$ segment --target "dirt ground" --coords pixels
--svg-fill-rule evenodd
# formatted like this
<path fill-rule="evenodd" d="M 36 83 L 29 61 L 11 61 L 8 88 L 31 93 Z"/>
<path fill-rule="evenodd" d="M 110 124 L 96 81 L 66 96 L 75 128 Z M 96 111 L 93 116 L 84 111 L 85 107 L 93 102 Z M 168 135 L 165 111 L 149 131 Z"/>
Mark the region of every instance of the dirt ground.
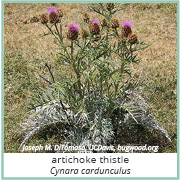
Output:
<path fill-rule="evenodd" d="M 48 31 L 38 20 L 40 14 L 46 12 L 47 8 L 54 7 L 59 8 L 64 12 L 63 25 L 65 32 L 69 23 L 78 23 L 82 26 L 86 26 L 82 22 L 82 14 L 87 11 L 88 2 L 84 4 L 80 3 L 48 3 L 5 3 L 4 8 L 4 148 L 5 152 L 18 152 L 18 148 L 23 138 L 20 134 L 21 129 L 20 125 L 27 117 L 27 112 L 33 93 L 48 86 L 36 73 L 43 72 L 42 66 L 45 62 L 49 61 L 53 62 L 57 55 L 58 48 L 54 43 L 53 37 L 49 35 L 45 35 Z M 140 81 L 144 96 L 151 106 L 151 111 L 158 120 L 161 125 L 167 130 L 172 140 L 171 144 L 159 144 L 161 147 L 161 152 L 176 152 L 177 136 L 177 5 L 172 3 L 162 3 L 158 4 L 152 3 L 137 4 L 131 3 L 124 9 L 115 16 L 119 21 L 130 20 L 134 22 L 133 30 L 138 36 L 139 40 L 146 41 L 150 46 L 145 50 L 137 54 L 141 59 L 139 64 L 132 67 L 135 75 Z M 40 137 L 34 137 L 28 145 L 43 143 L 56 142 L 56 137 L 52 136 L 44 139 Z M 60 78 L 69 71 L 56 65 L 55 72 Z M 94 13 L 89 12 L 91 18 L 102 19 Z"/>

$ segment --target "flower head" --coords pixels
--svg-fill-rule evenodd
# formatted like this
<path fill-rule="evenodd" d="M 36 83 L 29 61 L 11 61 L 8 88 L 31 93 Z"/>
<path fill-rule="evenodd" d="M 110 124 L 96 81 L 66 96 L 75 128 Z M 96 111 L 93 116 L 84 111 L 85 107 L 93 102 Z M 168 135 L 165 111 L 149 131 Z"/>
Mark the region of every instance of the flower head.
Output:
<path fill-rule="evenodd" d="M 78 38 L 78 34 L 80 26 L 77 24 L 70 24 L 68 27 L 68 29 L 67 38 L 71 40 L 76 40 Z"/>
<path fill-rule="evenodd" d="M 48 14 L 50 14 L 58 11 L 57 10 L 56 8 L 50 8 L 48 9 L 47 10 Z"/>
<path fill-rule="evenodd" d="M 134 44 L 138 42 L 138 39 L 137 35 L 133 34 L 129 34 L 128 37 L 128 41 L 130 44 Z"/>
<path fill-rule="evenodd" d="M 74 32 L 78 32 L 80 27 L 78 24 L 70 24 L 68 27 L 69 30 Z"/>
<path fill-rule="evenodd" d="M 111 25 L 112 28 L 115 29 L 119 27 L 119 23 L 117 19 L 113 19 Z"/>
<path fill-rule="evenodd" d="M 43 13 L 40 17 L 40 20 L 42 24 L 47 24 L 48 22 L 48 17 L 44 14 Z"/>
<path fill-rule="evenodd" d="M 107 3 L 106 6 L 107 10 L 110 11 L 115 8 L 115 4 L 113 3 Z"/>
<path fill-rule="evenodd" d="M 59 17 L 63 17 L 63 13 L 59 8 L 57 11 Z"/>
<path fill-rule="evenodd" d="M 107 26 L 107 22 L 106 19 L 103 19 L 101 23 L 102 28 L 103 27 L 106 27 Z"/>
<path fill-rule="evenodd" d="M 123 21 L 122 24 L 123 27 L 132 27 L 133 26 L 133 22 L 129 21 Z"/>
<path fill-rule="evenodd" d="M 98 35 L 100 32 L 100 28 L 98 24 L 90 24 L 89 29 L 91 34 L 94 35 Z"/>
<path fill-rule="evenodd" d="M 95 19 L 94 19 L 90 22 L 93 24 L 99 24 L 101 22 L 99 20 Z"/>
<path fill-rule="evenodd" d="M 89 36 L 88 32 L 84 29 L 82 29 L 82 38 L 85 39 Z"/>

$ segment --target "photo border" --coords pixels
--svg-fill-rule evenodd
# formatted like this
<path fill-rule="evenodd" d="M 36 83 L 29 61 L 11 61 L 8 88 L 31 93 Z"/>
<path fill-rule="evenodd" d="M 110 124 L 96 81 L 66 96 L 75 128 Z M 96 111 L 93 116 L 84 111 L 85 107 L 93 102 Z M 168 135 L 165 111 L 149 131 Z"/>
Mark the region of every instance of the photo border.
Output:
<path fill-rule="evenodd" d="M 92 179 L 94 180 L 107 179 L 105 180 L 112 179 L 131 180 L 135 179 L 145 180 L 143 179 L 152 180 L 162 180 L 160 179 L 166 180 L 179 179 L 179 157 L 180 159 L 179 152 L 179 100 L 179 49 L 179 0 L 126 0 L 113 0 L 115 1 L 109 0 L 76 0 L 78 1 L 72 0 L 52 0 L 54 1 L 48 0 L 2 0 L 1 3 L 1 179 L 6 180 L 21 180 L 25 179 L 30 180 L 38 180 L 43 179 L 48 180 L 59 179 L 63 180 L 82 179 Z M 177 5 L 177 177 L 168 178 L 164 177 L 133 177 L 128 177 L 124 178 L 120 177 L 67 177 L 54 177 L 50 178 L 34 177 L 19 177 L 5 178 L 4 175 L 4 4 L 7 3 L 100 3 L 98 2 L 105 3 L 113 2 L 116 3 L 176 3 Z"/>

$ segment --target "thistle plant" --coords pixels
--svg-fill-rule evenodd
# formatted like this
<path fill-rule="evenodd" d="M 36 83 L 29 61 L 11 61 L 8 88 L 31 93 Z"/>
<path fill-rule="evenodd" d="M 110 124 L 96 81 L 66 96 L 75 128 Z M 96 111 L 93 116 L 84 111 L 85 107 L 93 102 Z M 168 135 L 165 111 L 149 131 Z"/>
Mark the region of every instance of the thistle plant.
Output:
<path fill-rule="evenodd" d="M 53 124 L 60 124 L 59 128 L 63 137 L 63 143 L 69 142 L 75 145 L 81 145 L 96 144 L 107 145 L 114 144 L 118 134 L 118 128 L 126 124 L 137 124 L 141 126 L 147 126 L 157 130 L 164 134 L 170 142 L 170 138 L 164 128 L 158 125 L 157 120 L 149 114 L 146 108 L 146 104 L 144 98 L 135 91 L 136 85 L 132 80 L 132 74 L 130 66 L 138 62 L 137 52 L 149 47 L 146 43 L 140 41 L 132 29 L 134 23 L 130 21 L 124 21 L 120 23 L 120 19 L 113 19 L 114 14 L 120 11 L 124 7 L 111 3 L 104 4 L 100 3 L 96 3 L 89 7 L 90 10 L 102 16 L 102 20 L 96 19 L 91 19 L 86 12 L 82 20 L 86 25 L 86 29 L 78 24 L 74 23 L 70 24 L 65 32 L 63 30 L 63 11 L 53 8 L 48 9 L 48 14 L 42 14 L 40 19 L 42 23 L 54 37 L 59 47 L 58 58 L 59 62 L 64 63 L 72 72 L 72 76 L 60 81 L 55 81 L 55 76 L 51 70 L 51 65 L 46 64 L 53 82 L 51 82 L 41 76 L 44 80 L 50 84 L 49 88 L 43 91 L 37 100 L 36 108 L 31 110 L 29 118 L 23 126 L 27 133 L 24 140 L 21 145 L 25 143 L 33 134 L 38 133 L 40 128 L 47 127 Z"/>

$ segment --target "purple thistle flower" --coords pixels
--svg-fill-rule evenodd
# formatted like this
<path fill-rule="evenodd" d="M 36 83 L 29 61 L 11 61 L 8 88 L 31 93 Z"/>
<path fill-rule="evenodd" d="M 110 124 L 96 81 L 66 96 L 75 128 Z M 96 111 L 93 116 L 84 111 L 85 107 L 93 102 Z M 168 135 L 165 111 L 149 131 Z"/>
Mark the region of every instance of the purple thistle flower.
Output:
<path fill-rule="evenodd" d="M 101 22 L 99 20 L 95 19 L 94 19 L 90 22 L 93 24 L 99 24 Z"/>
<path fill-rule="evenodd" d="M 48 14 L 50 14 L 56 12 L 58 10 L 55 8 L 50 8 L 48 9 L 47 10 Z"/>
<path fill-rule="evenodd" d="M 132 27 L 133 26 L 133 22 L 129 21 L 123 21 L 122 24 L 123 27 Z"/>
<path fill-rule="evenodd" d="M 70 24 L 68 27 L 70 31 L 74 32 L 78 32 L 80 27 L 78 24 Z"/>

